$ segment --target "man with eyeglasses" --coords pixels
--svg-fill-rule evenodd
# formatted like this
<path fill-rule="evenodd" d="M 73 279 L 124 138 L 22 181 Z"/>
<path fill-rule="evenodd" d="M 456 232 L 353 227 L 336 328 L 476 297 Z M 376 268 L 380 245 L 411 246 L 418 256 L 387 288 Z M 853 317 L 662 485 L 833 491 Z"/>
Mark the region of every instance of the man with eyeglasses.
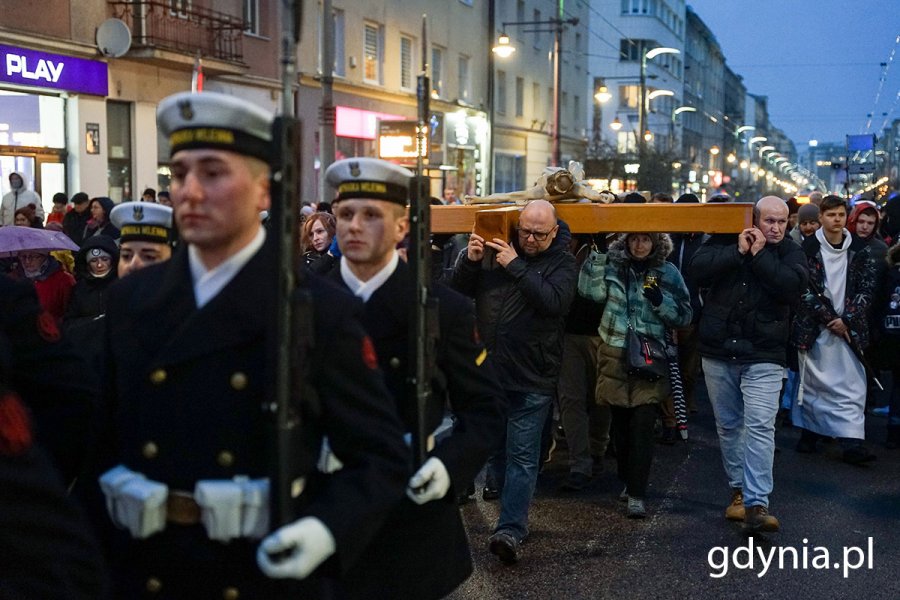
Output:
<path fill-rule="evenodd" d="M 75 281 L 74 277 L 66 271 L 61 263 L 46 250 L 21 251 L 17 254 L 18 266 L 16 277 L 20 279 L 27 279 L 33 282 L 40 303 L 44 310 L 52 316 L 56 325 L 61 324 L 70 300 Z"/>
<path fill-rule="evenodd" d="M 489 460 L 483 498 L 490 499 L 500 497 L 501 507 L 499 521 L 489 541 L 491 551 L 506 565 L 518 561 L 520 544 L 528 536 L 527 517 L 538 474 L 542 429 L 556 391 L 563 347 L 564 321 L 575 292 L 577 273 L 575 258 L 567 250 L 571 235 L 567 224 L 558 219 L 553 205 L 545 200 L 534 200 L 521 211 L 516 235 L 509 241 L 498 238 L 487 240 L 473 232 L 465 253 L 458 261 L 452 277 L 453 287 L 475 299 L 479 330 L 493 359 L 498 380 L 508 396 L 509 408 L 505 448 Z"/>

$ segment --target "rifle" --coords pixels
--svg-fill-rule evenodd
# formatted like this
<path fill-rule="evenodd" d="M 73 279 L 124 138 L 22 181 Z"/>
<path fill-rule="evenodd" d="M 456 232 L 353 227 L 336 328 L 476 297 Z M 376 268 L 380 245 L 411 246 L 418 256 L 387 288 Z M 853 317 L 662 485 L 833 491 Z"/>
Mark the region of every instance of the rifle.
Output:
<path fill-rule="evenodd" d="M 858 342 L 851 334 L 847 334 L 843 338 L 850 348 L 856 358 L 863 366 L 867 380 L 873 383 L 882 391 L 884 391 L 884 387 L 877 377 L 877 373 L 866 358 Z M 808 284 L 810 290 L 820 301 L 829 313 L 830 320 L 840 318 L 829 299 L 824 294 L 824 293 L 817 283 L 810 280 Z"/>
<path fill-rule="evenodd" d="M 271 164 L 271 204 L 268 243 L 275 248 L 277 270 L 276 307 L 267 332 L 269 377 L 273 387 L 265 406 L 271 416 L 269 441 L 270 505 L 270 529 L 275 529 L 296 520 L 297 501 L 305 485 L 304 476 L 314 468 L 314 456 L 304 445 L 302 418 L 316 403 L 315 396 L 305 384 L 308 352 L 312 345 L 313 331 L 311 295 L 302 280 L 302 271 L 298 269 L 299 243 L 297 234 L 299 187 L 299 161 L 301 145 L 300 124 L 293 116 L 294 49 L 299 38 L 300 15 L 293 2 L 285 0 L 285 9 L 290 17 L 284 19 L 282 73 L 284 87 L 283 112 L 275 120 L 272 128 L 274 153 Z"/>
<path fill-rule="evenodd" d="M 427 152 L 429 141 L 428 135 L 430 83 L 427 72 L 426 18 L 423 14 L 422 70 L 417 78 L 418 117 L 417 122 L 417 157 L 416 174 L 410 183 L 410 238 L 408 258 L 412 275 L 410 296 L 415 299 L 409 333 L 410 352 L 409 369 L 407 379 L 408 387 L 416 408 L 416 422 L 412 440 L 414 457 L 418 467 L 427 460 L 429 432 L 428 428 L 427 411 L 432 393 L 431 384 L 431 375 L 436 357 L 436 345 L 438 328 L 437 309 L 437 299 L 433 296 L 431 288 L 430 183 L 425 171 L 424 156 Z"/>

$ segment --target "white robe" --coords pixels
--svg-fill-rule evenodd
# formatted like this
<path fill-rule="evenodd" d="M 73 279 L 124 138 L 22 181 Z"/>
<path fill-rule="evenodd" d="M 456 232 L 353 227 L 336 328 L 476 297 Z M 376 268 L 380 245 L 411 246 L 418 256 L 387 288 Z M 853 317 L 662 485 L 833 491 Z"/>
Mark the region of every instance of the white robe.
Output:
<path fill-rule="evenodd" d="M 810 351 L 799 351 L 799 373 L 801 383 L 797 401 L 792 408 L 792 421 L 795 425 L 826 436 L 859 439 L 865 439 L 865 407 L 867 386 L 864 368 L 845 340 L 833 334 L 823 326 Z M 820 229 L 816 233 L 821 245 L 821 252 L 825 269 L 825 295 L 830 299 L 838 314 L 843 312 L 845 298 L 848 263 L 848 249 L 852 240 L 850 234 L 845 230 L 845 238 L 841 249 L 835 249 L 824 238 L 824 232 Z"/>

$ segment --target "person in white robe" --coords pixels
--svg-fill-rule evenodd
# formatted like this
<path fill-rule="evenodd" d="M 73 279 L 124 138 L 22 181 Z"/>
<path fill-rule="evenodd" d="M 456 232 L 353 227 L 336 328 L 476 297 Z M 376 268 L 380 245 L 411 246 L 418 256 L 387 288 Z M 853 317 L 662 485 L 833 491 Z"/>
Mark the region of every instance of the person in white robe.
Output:
<path fill-rule="evenodd" d="M 865 244 L 859 244 L 845 227 L 847 215 L 846 203 L 840 197 L 828 196 L 820 207 L 822 228 L 802 244 L 811 270 L 809 288 L 803 298 L 794 327 L 794 337 L 798 347 L 800 387 L 797 401 L 792 410 L 792 423 L 803 430 L 797 448 L 798 452 L 813 452 L 820 437 L 840 438 L 844 461 L 857 464 L 873 460 L 874 456 L 862 444 L 865 438 L 865 409 L 867 382 L 864 366 L 851 345 L 862 348 L 868 339 L 867 320 L 873 293 L 867 272 L 874 267 L 874 259 Z"/>

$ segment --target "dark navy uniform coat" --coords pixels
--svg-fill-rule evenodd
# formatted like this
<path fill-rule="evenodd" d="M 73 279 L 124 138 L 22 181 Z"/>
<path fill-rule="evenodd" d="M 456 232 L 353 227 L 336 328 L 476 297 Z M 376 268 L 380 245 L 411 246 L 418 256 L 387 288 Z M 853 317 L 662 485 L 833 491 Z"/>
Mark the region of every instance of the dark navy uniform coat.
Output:
<path fill-rule="evenodd" d="M 477 334 L 474 311 L 471 301 L 442 285 L 434 285 L 434 291 L 439 303 L 439 335 L 432 401 L 427 411 L 427 425 L 430 432 L 440 424 L 447 398 L 456 421 L 451 435 L 439 443 L 429 454 L 442 460 L 451 478 L 451 488 L 444 498 L 418 506 L 405 497 L 394 510 L 373 544 L 347 576 L 347 588 L 351 596 L 366 598 L 440 598 L 448 594 L 470 575 L 472 568 L 469 547 L 455 498 L 474 478 L 498 444 L 505 427 L 506 400 L 496 382 L 484 347 Z M 378 359 L 408 431 L 414 430 L 416 412 L 413 401 L 405 386 L 408 369 L 409 325 L 413 307 L 408 266 L 401 260 L 394 273 L 366 302 L 363 324 L 375 343 Z M 328 276 L 344 283 L 337 267 Z"/>
<path fill-rule="evenodd" d="M 153 266 L 128 276 L 111 289 L 107 315 L 108 401 L 111 405 L 112 465 L 120 463 L 176 490 L 192 492 L 199 479 L 229 479 L 239 474 L 255 478 L 267 476 L 265 427 L 261 404 L 267 392 L 266 321 L 275 310 L 275 256 L 267 243 L 218 294 L 200 310 L 196 308 L 186 248 L 181 249 L 169 263 Z M 331 476 L 313 472 L 300 499 L 305 503 L 298 516 L 318 516 L 336 539 L 337 554 L 319 572 L 349 568 L 369 540 L 364 533 L 402 496 L 410 455 L 403 441 L 401 425 L 378 372 L 372 347 L 354 316 L 360 307 L 357 300 L 324 280 L 310 278 L 315 328 L 309 375 L 319 397 L 319 407 L 305 416 L 309 451 L 315 459 L 324 435 L 345 467 Z M 258 542 L 241 539 L 226 544 L 208 540 L 202 525 L 183 526 L 169 523 L 166 530 L 145 540 L 133 540 L 124 533 L 115 554 L 120 596 L 134 598 L 150 589 L 165 598 L 296 598 L 303 591 L 294 584 L 268 579 L 259 571 L 254 557 Z"/>

